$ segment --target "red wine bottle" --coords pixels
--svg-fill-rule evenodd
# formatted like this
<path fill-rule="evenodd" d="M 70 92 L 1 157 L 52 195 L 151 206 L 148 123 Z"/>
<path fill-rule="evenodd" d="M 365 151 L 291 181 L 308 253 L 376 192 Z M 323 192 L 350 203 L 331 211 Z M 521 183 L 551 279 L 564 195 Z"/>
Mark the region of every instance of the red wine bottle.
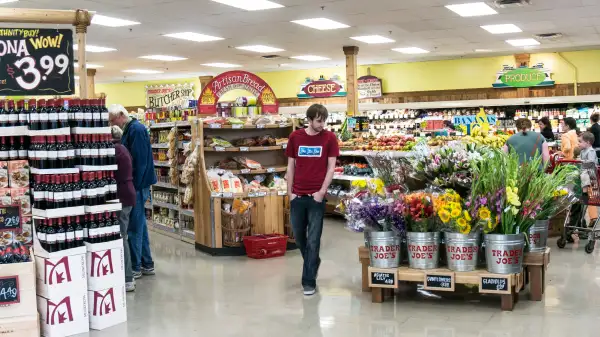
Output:
<path fill-rule="evenodd" d="M 51 253 L 52 252 L 56 252 L 58 251 L 57 240 L 56 228 L 53 226 L 52 219 L 43 219 L 46 223 L 46 234 L 47 248 L 46 250 Z"/>
<path fill-rule="evenodd" d="M 9 126 L 13 127 L 18 125 L 18 119 L 19 121 L 18 112 L 15 108 L 15 103 L 12 99 L 7 102 L 8 104 L 8 108 L 7 112 L 8 116 L 8 122 L 7 126 Z"/>
<path fill-rule="evenodd" d="M 72 222 L 72 218 L 68 215 L 65 219 L 66 225 L 65 223 L 66 241 L 66 248 L 69 249 L 77 247 L 76 242 L 75 234 L 75 230 L 74 226 Z"/>
<path fill-rule="evenodd" d="M 66 249 L 67 249 L 66 244 L 66 229 L 64 225 L 63 224 L 62 218 L 57 218 L 56 220 L 55 218 L 56 224 L 56 235 L 57 247 L 58 251 L 62 251 Z"/>
<path fill-rule="evenodd" d="M 9 126 L 8 119 L 8 114 L 5 107 L 6 103 L 6 101 L 4 100 L 0 100 L 0 127 L 5 127 Z"/>
<path fill-rule="evenodd" d="M 40 116 L 38 110 L 38 105 L 36 104 L 36 100 L 32 99 L 31 98 L 28 102 L 29 118 L 29 129 L 32 130 L 39 130 L 40 128 Z"/>
<path fill-rule="evenodd" d="M 81 223 L 80 222 L 80 216 L 75 216 L 75 223 L 74 227 L 75 235 L 75 241 L 76 247 L 80 247 L 84 245 L 84 238 L 85 240 L 84 233 L 84 229 Z"/>
<path fill-rule="evenodd" d="M 26 143 L 26 140 L 24 136 L 20 136 L 19 140 L 18 151 L 18 158 L 21 160 L 27 160 L 28 158 L 28 147 Z"/>
<path fill-rule="evenodd" d="M 28 112 L 25 108 L 25 101 L 20 99 L 17 103 L 18 122 L 18 126 L 27 126 L 28 122 L 28 117 L 29 113 Z"/>
<path fill-rule="evenodd" d="M 82 194 L 82 185 L 80 181 L 80 177 L 79 174 L 73 174 L 71 175 L 73 188 L 72 187 L 73 193 L 73 206 L 80 206 L 84 205 Z"/>

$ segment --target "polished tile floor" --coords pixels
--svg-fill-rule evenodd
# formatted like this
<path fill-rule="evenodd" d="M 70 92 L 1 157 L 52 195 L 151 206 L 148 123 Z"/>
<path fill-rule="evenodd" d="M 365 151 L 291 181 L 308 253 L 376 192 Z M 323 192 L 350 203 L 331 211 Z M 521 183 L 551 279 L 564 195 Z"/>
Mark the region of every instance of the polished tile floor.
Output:
<path fill-rule="evenodd" d="M 301 258 L 298 251 L 289 252 L 285 257 L 268 260 L 254 260 L 243 257 L 210 257 L 194 250 L 193 246 L 153 233 L 151 239 L 158 275 L 139 279 L 136 292 L 128 295 L 128 323 L 105 330 L 92 332 L 91 336 L 114 337 L 128 336 L 161 337 L 196 336 L 216 337 L 227 336 L 254 337 L 339 337 L 386 337 L 399 336 L 422 337 L 531 337 L 600 336 L 600 269 L 596 266 L 600 259 L 600 248 L 591 255 L 584 253 L 582 243 L 558 251 L 555 241 L 551 241 L 552 255 L 545 300 L 541 302 L 529 302 L 524 294 L 513 312 L 500 312 L 499 302 L 492 299 L 484 301 L 443 300 L 420 297 L 403 297 L 380 304 L 372 304 L 370 294 L 361 292 L 361 277 L 356 248 L 361 244 L 362 235 L 346 231 L 341 220 L 327 219 L 325 226 L 321 251 L 322 263 L 318 282 L 320 289 L 319 295 L 304 299 L 300 288 Z"/>

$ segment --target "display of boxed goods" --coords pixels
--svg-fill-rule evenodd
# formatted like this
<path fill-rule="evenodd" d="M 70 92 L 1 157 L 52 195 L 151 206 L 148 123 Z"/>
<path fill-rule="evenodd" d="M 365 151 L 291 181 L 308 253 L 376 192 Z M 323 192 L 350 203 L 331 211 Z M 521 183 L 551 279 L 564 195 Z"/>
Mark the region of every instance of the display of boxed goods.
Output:
<path fill-rule="evenodd" d="M 125 286 L 123 282 L 120 286 L 115 286 L 100 290 L 88 290 L 88 297 L 90 301 L 89 312 L 89 325 L 91 329 L 97 330 L 101 330 L 127 321 L 127 315 L 125 291 Z"/>
<path fill-rule="evenodd" d="M 37 297 L 37 305 L 39 313 L 40 323 L 42 336 L 51 337 L 58 337 L 74 335 L 88 332 L 90 327 L 88 292 L 85 288 L 83 291 L 73 291 L 68 295 L 61 298 L 54 299 L 50 299 L 40 296 Z"/>
<path fill-rule="evenodd" d="M 115 240 L 102 243 L 86 243 L 87 252 L 86 254 L 87 278 L 88 290 L 95 291 L 124 285 L 125 279 L 124 265 L 123 244 L 123 240 Z"/>

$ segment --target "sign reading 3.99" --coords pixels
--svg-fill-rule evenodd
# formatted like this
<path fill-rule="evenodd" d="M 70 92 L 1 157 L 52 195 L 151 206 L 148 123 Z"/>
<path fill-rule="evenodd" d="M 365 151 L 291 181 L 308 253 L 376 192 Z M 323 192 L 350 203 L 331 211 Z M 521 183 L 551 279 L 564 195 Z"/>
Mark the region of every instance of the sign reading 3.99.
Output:
<path fill-rule="evenodd" d="M 0 95 L 14 96 L 21 95 L 64 95 L 73 94 L 75 86 L 73 59 L 73 32 L 69 29 L 36 29 L 14 28 L 0 28 Z"/>

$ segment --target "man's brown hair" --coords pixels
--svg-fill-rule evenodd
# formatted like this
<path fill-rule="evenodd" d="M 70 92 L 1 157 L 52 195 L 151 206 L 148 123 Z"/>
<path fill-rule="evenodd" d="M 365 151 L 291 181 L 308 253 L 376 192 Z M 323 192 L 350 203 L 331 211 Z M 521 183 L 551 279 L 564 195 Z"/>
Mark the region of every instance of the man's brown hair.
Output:
<path fill-rule="evenodd" d="M 325 106 L 324 106 L 320 104 L 313 104 L 307 109 L 306 116 L 309 120 L 312 120 L 320 118 L 323 121 L 327 120 L 328 116 L 328 112 Z"/>

